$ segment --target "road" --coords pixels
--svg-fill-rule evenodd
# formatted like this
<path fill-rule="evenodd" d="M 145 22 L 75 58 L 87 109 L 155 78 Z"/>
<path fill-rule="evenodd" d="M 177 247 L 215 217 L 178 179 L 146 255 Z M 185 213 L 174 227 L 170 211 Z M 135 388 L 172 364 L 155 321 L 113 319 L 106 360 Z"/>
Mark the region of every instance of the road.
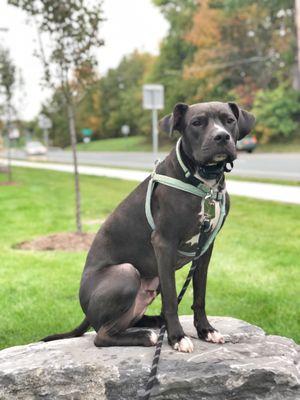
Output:
<path fill-rule="evenodd" d="M 300 181 L 300 153 L 257 153 L 251 154 L 239 153 L 238 159 L 235 161 L 235 165 L 231 174 L 237 176 L 246 177 L 267 178 Z M 152 169 L 154 164 L 152 153 L 140 152 L 78 152 L 78 160 L 81 165 L 86 165 L 109 166 L 130 168 L 137 169 Z M 72 155 L 71 151 L 54 150 L 50 150 L 46 160 L 50 162 L 72 163 Z M 25 153 L 19 150 L 13 150 L 12 155 L 14 159 L 27 159 Z M 160 153 L 158 158 L 163 159 L 166 153 Z"/>
<path fill-rule="evenodd" d="M 300 187 L 296 186 L 292 186 L 275 184 L 251 182 L 245 182 L 235 181 L 227 179 L 226 184 L 228 192 L 231 194 L 254 198 L 262 200 L 272 200 L 287 203 L 296 204 L 300 204 Z M 103 176 L 128 180 L 141 181 L 145 179 L 149 174 L 149 172 L 105 167 L 93 166 L 82 166 L 79 167 L 79 173 L 82 175 L 86 175 Z M 22 167 L 60 171 L 69 173 L 73 173 L 73 166 L 69 164 L 65 164 L 44 162 L 36 162 L 20 160 L 12 160 L 12 165 Z"/>

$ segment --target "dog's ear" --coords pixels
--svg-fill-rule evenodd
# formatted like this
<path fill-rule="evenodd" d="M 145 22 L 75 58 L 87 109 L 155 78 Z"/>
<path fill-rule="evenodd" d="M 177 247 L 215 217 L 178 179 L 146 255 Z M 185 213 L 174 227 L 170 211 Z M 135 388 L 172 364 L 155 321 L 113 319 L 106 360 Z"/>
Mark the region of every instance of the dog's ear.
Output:
<path fill-rule="evenodd" d="M 185 114 L 188 109 L 188 105 L 184 103 L 177 103 L 173 109 L 173 113 L 166 116 L 162 118 L 159 122 L 159 126 L 160 130 L 167 133 L 168 133 L 171 137 L 174 131 L 178 131 L 182 134 L 183 123 L 183 119 Z"/>
<path fill-rule="evenodd" d="M 249 134 L 252 129 L 253 128 L 255 123 L 255 119 L 254 115 L 240 108 L 236 103 L 230 102 L 228 104 L 233 113 L 237 119 L 238 124 L 239 132 L 238 140 L 240 140 L 248 134 Z"/>

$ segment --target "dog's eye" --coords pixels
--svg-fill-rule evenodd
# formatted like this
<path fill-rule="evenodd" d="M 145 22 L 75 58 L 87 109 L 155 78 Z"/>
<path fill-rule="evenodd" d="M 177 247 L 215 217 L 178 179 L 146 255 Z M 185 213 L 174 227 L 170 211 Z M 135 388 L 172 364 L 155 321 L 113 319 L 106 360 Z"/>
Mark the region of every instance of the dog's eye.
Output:
<path fill-rule="evenodd" d="M 234 119 L 230 117 L 231 118 L 227 118 L 226 122 L 229 124 L 231 124 L 236 121 Z"/>
<path fill-rule="evenodd" d="M 194 126 L 204 126 L 206 122 L 206 119 L 204 118 L 200 118 L 198 119 L 193 121 L 192 124 Z"/>

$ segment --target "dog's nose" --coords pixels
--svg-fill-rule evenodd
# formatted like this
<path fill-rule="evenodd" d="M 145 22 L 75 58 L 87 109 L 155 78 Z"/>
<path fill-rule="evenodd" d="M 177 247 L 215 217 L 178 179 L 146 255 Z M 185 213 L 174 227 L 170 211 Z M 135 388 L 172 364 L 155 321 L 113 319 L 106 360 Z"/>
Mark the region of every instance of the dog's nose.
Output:
<path fill-rule="evenodd" d="M 217 133 L 214 137 L 214 140 L 218 143 L 224 143 L 230 140 L 230 136 L 227 132 L 223 131 L 225 132 L 221 132 Z"/>

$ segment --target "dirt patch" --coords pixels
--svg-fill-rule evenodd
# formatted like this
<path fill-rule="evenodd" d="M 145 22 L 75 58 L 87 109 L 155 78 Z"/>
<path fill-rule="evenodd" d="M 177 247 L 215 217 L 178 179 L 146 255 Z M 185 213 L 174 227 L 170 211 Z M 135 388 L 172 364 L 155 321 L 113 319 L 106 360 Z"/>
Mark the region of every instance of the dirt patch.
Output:
<path fill-rule="evenodd" d="M 18 184 L 16 182 L 12 182 L 4 181 L 5 182 L 0 182 L 0 186 L 14 186 Z"/>
<path fill-rule="evenodd" d="M 80 234 L 76 233 L 59 233 L 41 237 L 40 237 L 30 241 L 25 241 L 18 244 L 14 246 L 14 248 L 23 250 L 46 251 L 52 251 L 56 250 L 63 251 L 87 251 L 90 247 L 95 236 L 95 234 L 91 233 L 84 233 Z"/>

